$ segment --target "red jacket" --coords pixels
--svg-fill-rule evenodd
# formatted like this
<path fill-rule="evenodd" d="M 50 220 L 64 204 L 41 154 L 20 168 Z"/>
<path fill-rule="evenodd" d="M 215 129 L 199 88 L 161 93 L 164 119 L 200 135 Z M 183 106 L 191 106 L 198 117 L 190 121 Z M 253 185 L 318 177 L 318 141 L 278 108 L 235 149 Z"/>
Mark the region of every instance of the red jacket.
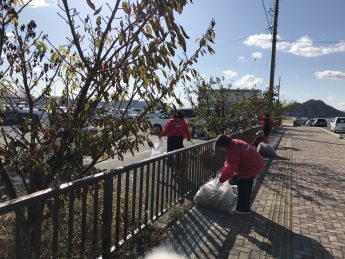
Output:
<path fill-rule="evenodd" d="M 254 147 L 258 147 L 258 145 L 262 142 L 266 144 L 270 143 L 269 142 L 269 140 L 267 136 L 260 137 L 256 136 L 252 143 L 253 148 Z"/>
<path fill-rule="evenodd" d="M 259 153 L 257 153 L 253 147 L 246 142 L 238 139 L 232 139 L 228 145 L 226 153 L 226 158 L 223 169 L 221 172 L 219 179 L 220 182 L 224 182 L 229 179 L 233 176 L 236 171 L 239 179 L 247 179 L 256 175 L 265 167 L 264 163 Z"/>
<path fill-rule="evenodd" d="M 181 136 L 184 138 L 190 139 L 191 138 L 191 134 L 188 128 L 188 126 L 184 119 L 170 119 L 165 125 L 161 133 L 161 136 L 169 136 L 167 137 L 176 136 Z"/>
<path fill-rule="evenodd" d="M 264 116 L 260 118 L 260 123 L 263 127 L 265 125 L 265 121 L 268 119 L 269 119 L 270 125 L 270 129 L 271 129 L 275 126 L 275 122 L 271 119 Z"/>

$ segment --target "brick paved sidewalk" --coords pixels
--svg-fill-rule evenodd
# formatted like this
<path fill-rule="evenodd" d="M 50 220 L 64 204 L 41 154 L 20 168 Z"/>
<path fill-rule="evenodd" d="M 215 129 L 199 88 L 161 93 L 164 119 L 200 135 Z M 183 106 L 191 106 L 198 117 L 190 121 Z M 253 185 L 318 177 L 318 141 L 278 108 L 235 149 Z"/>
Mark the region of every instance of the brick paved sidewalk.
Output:
<path fill-rule="evenodd" d="M 266 160 L 267 165 L 266 170 L 259 174 L 255 182 L 253 198 L 252 214 L 247 216 L 229 216 L 210 212 L 204 209 L 194 208 L 177 225 L 173 227 L 172 234 L 167 246 L 190 258 L 345 258 L 345 140 L 338 139 L 317 128 L 287 128 L 282 138 L 277 152 L 281 159 Z"/>

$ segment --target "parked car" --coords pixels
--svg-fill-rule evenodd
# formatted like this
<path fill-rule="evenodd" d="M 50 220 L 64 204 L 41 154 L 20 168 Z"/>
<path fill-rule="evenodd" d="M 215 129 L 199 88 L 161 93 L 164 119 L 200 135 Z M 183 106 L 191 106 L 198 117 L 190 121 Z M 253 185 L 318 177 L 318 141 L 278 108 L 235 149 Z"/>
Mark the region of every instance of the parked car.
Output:
<path fill-rule="evenodd" d="M 30 111 L 29 108 L 20 108 L 18 109 L 5 111 L 3 115 L 1 116 L 3 120 L 3 125 L 6 126 L 16 126 L 22 123 L 24 119 L 29 119 L 30 115 Z M 40 109 L 34 108 L 33 111 L 33 120 L 38 123 L 40 121 L 43 127 L 49 127 L 49 119 L 48 112 L 44 109 Z"/>
<path fill-rule="evenodd" d="M 163 113 L 163 114 L 158 115 L 158 117 L 150 117 L 150 122 L 152 126 L 154 133 L 159 134 L 162 130 L 164 126 L 168 121 L 168 120 L 172 118 L 172 114 L 167 113 Z"/>
<path fill-rule="evenodd" d="M 148 113 L 147 116 L 149 118 L 157 118 L 164 114 L 166 112 L 162 111 L 153 111 L 155 112 Z"/>
<path fill-rule="evenodd" d="M 101 117 L 105 117 L 120 118 L 122 115 L 120 111 L 118 109 L 114 108 L 113 109 L 107 110 L 99 110 L 99 112 L 97 112 L 92 116 L 91 121 L 96 120 L 100 120 Z"/>
<path fill-rule="evenodd" d="M 334 118 L 330 123 L 330 130 L 333 132 L 345 132 L 345 117 L 336 117 L 338 118 Z"/>
<path fill-rule="evenodd" d="M 309 121 L 308 119 L 305 125 L 308 127 L 310 127 L 314 126 L 314 124 L 315 120 L 313 119 L 310 119 Z"/>
<path fill-rule="evenodd" d="M 327 127 L 327 123 L 326 119 L 321 118 L 317 118 L 313 124 L 313 126 L 318 127 Z"/>
<path fill-rule="evenodd" d="M 131 109 L 127 109 L 127 112 L 126 109 L 121 109 L 119 110 L 122 115 L 126 112 L 125 116 L 130 117 L 128 118 L 133 118 L 133 119 L 137 118 L 138 114 L 137 112 Z"/>
<path fill-rule="evenodd" d="M 306 125 L 306 123 L 307 121 L 302 119 L 298 119 L 293 121 L 295 122 L 293 124 L 295 127 L 300 126 Z"/>
<path fill-rule="evenodd" d="M 140 115 L 141 114 L 145 111 L 145 108 L 132 108 L 130 109 L 136 112 L 136 113 Z"/>
<path fill-rule="evenodd" d="M 164 126 L 173 116 L 173 114 L 171 113 L 163 113 L 157 117 L 150 117 L 150 122 L 153 128 L 154 133 L 159 134 L 162 130 Z M 193 110 L 192 108 L 181 108 L 183 109 L 178 109 L 178 111 L 182 111 L 184 115 L 185 121 L 188 123 L 186 124 L 190 124 L 190 119 L 194 117 Z M 193 127 L 191 130 L 193 136 Z"/>

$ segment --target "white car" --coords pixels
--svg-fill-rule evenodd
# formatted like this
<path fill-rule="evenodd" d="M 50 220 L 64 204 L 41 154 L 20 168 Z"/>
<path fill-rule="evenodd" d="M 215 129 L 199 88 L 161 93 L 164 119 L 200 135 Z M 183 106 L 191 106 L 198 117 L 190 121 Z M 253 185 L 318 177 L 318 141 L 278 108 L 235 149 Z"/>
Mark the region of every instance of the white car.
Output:
<path fill-rule="evenodd" d="M 122 115 L 126 112 L 125 116 L 130 117 L 128 118 L 132 118 L 134 119 L 138 117 L 138 113 L 135 111 L 131 109 L 127 109 L 127 112 L 126 109 L 121 109 L 119 110 Z"/>
<path fill-rule="evenodd" d="M 330 128 L 332 132 L 345 132 L 345 117 L 336 117 L 338 118 L 334 118 L 330 123 Z"/>
<path fill-rule="evenodd" d="M 173 117 L 166 113 L 164 113 L 162 114 L 154 117 L 150 117 L 150 122 L 153 128 L 154 133 L 159 134 L 162 130 L 165 124 Z"/>
<path fill-rule="evenodd" d="M 130 109 L 136 112 L 136 113 L 140 115 L 141 114 L 146 110 L 143 108 L 132 108 Z"/>
<path fill-rule="evenodd" d="M 172 114 L 165 113 L 161 113 L 159 116 L 155 117 L 150 117 L 150 122 L 153 128 L 153 132 L 157 134 L 159 134 L 162 130 L 165 124 L 172 118 Z M 186 121 L 188 125 L 190 120 L 193 116 L 193 110 L 190 108 L 181 108 L 183 109 L 178 109 L 178 111 L 182 111 L 184 115 L 185 121 Z M 192 130 L 192 135 L 193 133 L 193 128 Z"/>
<path fill-rule="evenodd" d="M 147 113 L 146 117 L 151 118 L 149 119 L 153 118 L 157 118 L 164 114 L 164 112 L 162 111 L 153 111 L 155 112 Z"/>

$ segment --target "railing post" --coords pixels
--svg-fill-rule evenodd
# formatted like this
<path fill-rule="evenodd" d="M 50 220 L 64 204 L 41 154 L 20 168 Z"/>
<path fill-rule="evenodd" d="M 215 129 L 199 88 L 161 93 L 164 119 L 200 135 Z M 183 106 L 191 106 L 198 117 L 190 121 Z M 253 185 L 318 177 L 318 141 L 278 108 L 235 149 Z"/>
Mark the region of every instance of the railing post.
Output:
<path fill-rule="evenodd" d="M 15 236 L 16 257 L 16 259 L 20 259 L 26 256 L 22 256 L 25 255 L 27 252 L 25 248 L 27 248 L 27 244 L 24 244 L 24 247 L 23 244 L 23 214 L 21 210 L 22 209 L 17 209 L 15 213 L 16 215 Z"/>
<path fill-rule="evenodd" d="M 112 215 L 112 208 L 113 198 L 112 200 L 113 192 L 113 180 L 112 176 L 111 176 L 104 179 L 104 185 L 103 183 L 104 188 L 103 207 L 104 205 L 103 214 L 103 227 L 102 248 L 102 257 L 105 258 L 110 258 L 111 240 Z"/>
<path fill-rule="evenodd" d="M 186 192 L 187 170 L 187 163 L 186 161 L 187 157 L 186 155 L 187 151 L 182 151 L 181 155 L 179 156 L 180 160 L 179 162 L 180 166 L 180 186 L 181 200 L 181 204 L 184 204 L 185 200 Z"/>

